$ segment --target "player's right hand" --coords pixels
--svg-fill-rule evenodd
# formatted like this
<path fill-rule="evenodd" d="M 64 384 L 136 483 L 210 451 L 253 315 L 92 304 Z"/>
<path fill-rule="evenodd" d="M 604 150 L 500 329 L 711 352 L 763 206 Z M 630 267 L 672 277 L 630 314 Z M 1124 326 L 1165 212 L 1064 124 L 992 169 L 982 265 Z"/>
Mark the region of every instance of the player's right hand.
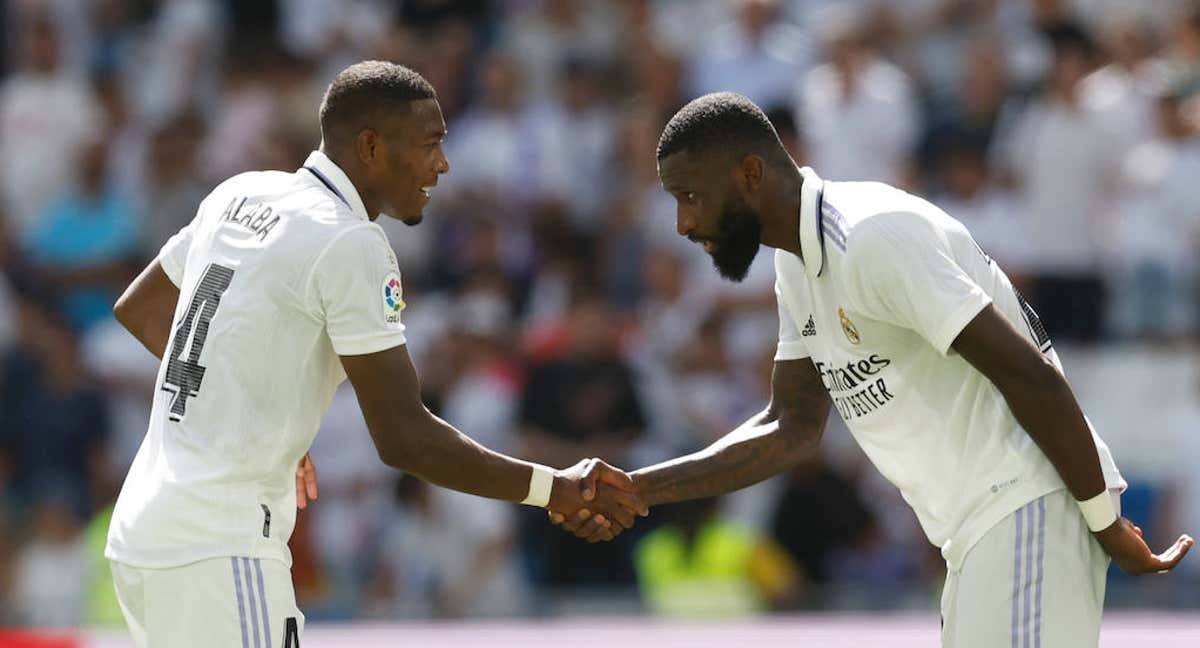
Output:
<path fill-rule="evenodd" d="M 1195 542 L 1189 535 L 1181 535 L 1173 545 L 1161 554 L 1154 555 L 1142 536 L 1142 530 L 1126 518 L 1120 517 L 1111 526 L 1093 534 L 1108 554 L 1123 572 L 1132 575 L 1151 573 L 1164 573 L 1174 568 L 1183 558 Z"/>
<path fill-rule="evenodd" d="M 563 499 L 552 495 L 552 501 L 547 507 L 551 521 L 571 533 L 590 542 L 608 541 L 614 538 L 626 529 L 631 528 L 637 515 L 646 516 L 649 512 L 628 474 L 598 459 L 587 459 L 560 473 L 568 485 L 574 482 L 575 492 L 581 501 L 577 504 L 565 501 L 572 499 L 572 492 L 559 493 Z"/>

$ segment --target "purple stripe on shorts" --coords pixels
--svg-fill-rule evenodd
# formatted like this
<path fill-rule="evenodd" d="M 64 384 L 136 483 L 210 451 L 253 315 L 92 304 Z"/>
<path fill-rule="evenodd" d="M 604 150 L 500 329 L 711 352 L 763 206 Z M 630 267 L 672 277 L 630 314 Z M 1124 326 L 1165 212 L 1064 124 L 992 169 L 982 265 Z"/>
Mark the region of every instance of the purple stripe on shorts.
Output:
<path fill-rule="evenodd" d="M 1041 648 L 1040 636 L 1042 613 L 1042 584 L 1044 576 L 1044 561 L 1046 512 L 1045 495 L 1038 500 L 1038 512 L 1039 516 L 1038 533 L 1037 573 L 1035 591 L 1034 644 L 1034 648 Z"/>
<path fill-rule="evenodd" d="M 250 562 L 248 558 L 242 558 L 243 564 L 243 570 L 246 581 L 247 593 L 247 598 L 249 602 L 251 622 L 255 648 L 262 648 L 261 639 L 259 629 L 257 607 L 254 594 L 253 579 L 250 568 Z"/>
<path fill-rule="evenodd" d="M 231 557 L 232 568 L 239 614 L 242 644 L 242 648 L 249 648 L 244 604 L 241 578 L 238 563 L 236 557 Z"/>
<path fill-rule="evenodd" d="M 1011 648 L 1019 648 L 1018 630 L 1020 622 L 1019 611 L 1019 601 L 1021 574 L 1021 552 L 1023 529 L 1023 509 L 1018 509 L 1014 514 L 1015 520 L 1014 561 L 1011 621 Z"/>
<path fill-rule="evenodd" d="M 1024 607 L 1022 625 L 1022 631 L 1025 648 L 1031 647 L 1031 615 L 1033 574 L 1034 544 L 1035 535 L 1034 528 L 1034 508 L 1032 502 L 1026 506 L 1027 513 L 1026 518 L 1027 523 L 1026 528 L 1025 570 L 1022 596 Z"/>
<path fill-rule="evenodd" d="M 258 592 L 265 639 L 268 648 L 272 645 L 268 611 L 265 592 L 263 572 L 261 566 L 261 559 L 255 558 L 254 563 L 257 576 Z"/>

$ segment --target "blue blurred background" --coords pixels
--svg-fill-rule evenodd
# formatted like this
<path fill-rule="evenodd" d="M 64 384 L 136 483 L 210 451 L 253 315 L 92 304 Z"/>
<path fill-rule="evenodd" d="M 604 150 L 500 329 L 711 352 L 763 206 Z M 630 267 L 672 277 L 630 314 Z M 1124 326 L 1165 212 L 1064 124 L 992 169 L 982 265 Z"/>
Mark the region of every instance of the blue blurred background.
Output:
<path fill-rule="evenodd" d="M 318 143 L 317 107 L 325 85 L 345 64 L 377 57 L 411 65 L 435 84 L 447 121 L 450 165 L 419 228 L 384 219 L 404 275 L 408 336 L 429 407 L 489 447 L 559 467 L 593 455 L 630 469 L 704 446 L 765 404 L 777 330 L 770 254 L 761 254 L 745 283 L 723 283 L 701 250 L 675 234 L 673 200 L 658 187 L 653 151 L 662 125 L 688 99 L 708 91 L 737 90 L 765 107 L 795 157 L 829 179 L 881 179 L 931 198 L 967 225 L 1043 315 L 1082 403 L 1132 485 L 1122 505 L 1159 549 L 1181 532 L 1200 533 L 1200 374 L 1195 340 L 1200 320 L 1200 5 L 1177 0 L 740 0 L 5 0 L 0 18 L 0 625 L 53 627 L 121 623 L 102 550 L 111 504 L 145 430 L 157 364 L 111 317 L 111 302 L 169 236 L 190 221 L 205 192 L 233 173 L 254 169 L 295 169 Z M 440 490 L 394 473 L 378 461 L 351 390 L 337 396 L 312 451 L 320 476 L 321 499 L 301 515 L 292 543 L 297 594 L 310 620 L 410 619 L 648 613 L 673 617 L 737 617 L 782 610 L 935 610 L 944 567 L 895 489 L 881 479 L 835 419 L 818 461 L 721 500 L 664 507 L 614 544 L 587 546 L 547 524 L 543 512 Z M 1110 580 L 1109 607 L 1200 608 L 1200 557 L 1190 557 L 1171 577 Z"/>

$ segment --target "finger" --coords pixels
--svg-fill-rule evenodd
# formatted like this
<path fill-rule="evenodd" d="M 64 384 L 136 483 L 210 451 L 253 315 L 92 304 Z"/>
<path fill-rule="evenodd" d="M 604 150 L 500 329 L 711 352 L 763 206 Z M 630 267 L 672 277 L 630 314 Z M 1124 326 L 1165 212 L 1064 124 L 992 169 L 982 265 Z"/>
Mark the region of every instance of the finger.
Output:
<path fill-rule="evenodd" d="M 585 540 L 590 543 L 595 543 L 605 541 L 610 541 L 616 537 L 619 533 L 607 528 L 600 528 Z"/>
<path fill-rule="evenodd" d="M 573 515 L 566 518 L 562 525 L 562 528 L 567 531 L 573 533 L 591 518 L 591 512 L 587 509 L 582 509 Z"/>
<path fill-rule="evenodd" d="M 602 515 L 594 515 L 578 529 L 575 531 L 575 535 L 580 538 L 586 539 L 592 536 L 599 530 L 606 529 L 610 524 L 606 518 Z"/>
<path fill-rule="evenodd" d="M 547 511 L 550 521 L 554 524 L 561 524 L 565 520 L 565 516 L 563 514 L 552 511 Z"/>
<path fill-rule="evenodd" d="M 318 499 L 318 480 L 315 465 L 306 453 L 304 460 L 306 491 L 309 500 L 314 500 Z"/>
<path fill-rule="evenodd" d="M 643 517 L 647 516 L 649 512 L 648 509 L 640 497 L 623 491 L 619 491 L 613 494 L 613 499 L 622 507 Z"/>
<path fill-rule="evenodd" d="M 1182 535 L 1177 540 L 1169 549 L 1153 558 L 1157 565 L 1156 566 L 1158 573 L 1164 573 L 1172 569 L 1179 564 L 1179 563 L 1192 547 L 1194 541 L 1189 535 Z"/>
<path fill-rule="evenodd" d="M 610 521 L 624 529 L 633 528 L 636 517 L 636 512 L 632 510 L 622 507 L 618 507 L 609 511 L 609 517 Z"/>
<path fill-rule="evenodd" d="M 581 493 L 582 497 L 585 501 L 591 501 L 595 496 L 598 474 L 598 463 L 602 463 L 597 459 L 589 459 L 582 478 L 581 483 L 582 489 Z"/>
<path fill-rule="evenodd" d="M 307 502 L 303 480 L 303 478 L 298 469 L 296 477 L 296 502 L 297 508 L 302 510 L 306 508 Z"/>

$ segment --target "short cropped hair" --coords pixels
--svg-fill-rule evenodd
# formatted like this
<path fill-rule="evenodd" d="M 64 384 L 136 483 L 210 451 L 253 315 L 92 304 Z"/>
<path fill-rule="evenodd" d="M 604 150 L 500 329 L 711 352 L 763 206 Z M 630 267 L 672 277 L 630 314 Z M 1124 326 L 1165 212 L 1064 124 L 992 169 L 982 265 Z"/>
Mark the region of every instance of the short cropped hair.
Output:
<path fill-rule="evenodd" d="M 320 109 L 320 126 L 323 139 L 328 142 L 338 142 L 351 138 L 364 128 L 376 126 L 375 121 L 381 114 L 406 110 L 409 102 L 426 99 L 436 99 L 436 93 L 432 85 L 418 73 L 405 66 L 384 61 L 373 60 L 356 63 L 342 70 L 332 81 L 326 91 Z"/>
<path fill-rule="evenodd" d="M 786 152 L 773 125 L 764 112 L 754 102 L 742 95 L 730 92 L 706 94 L 690 102 L 678 111 L 665 126 L 659 141 L 656 154 L 659 161 L 677 152 L 702 153 L 718 147 L 731 155 L 759 154 L 772 163 L 781 164 L 787 161 Z"/>

